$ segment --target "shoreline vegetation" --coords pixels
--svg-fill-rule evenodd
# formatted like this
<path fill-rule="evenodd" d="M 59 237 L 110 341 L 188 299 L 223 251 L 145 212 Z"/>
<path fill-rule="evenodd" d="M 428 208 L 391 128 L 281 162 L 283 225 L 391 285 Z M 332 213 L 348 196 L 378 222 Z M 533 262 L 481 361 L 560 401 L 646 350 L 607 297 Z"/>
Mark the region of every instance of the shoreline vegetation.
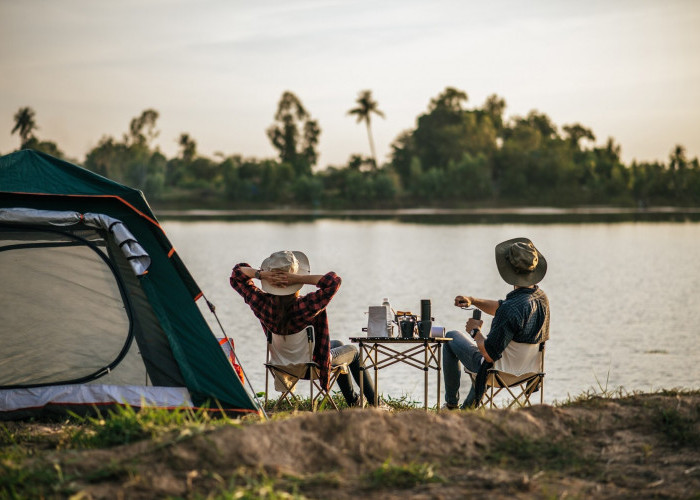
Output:
<path fill-rule="evenodd" d="M 371 220 L 392 220 L 433 223 L 490 223 L 513 222 L 539 223 L 580 222 L 700 222 L 700 207 L 686 207 L 664 206 L 644 208 L 612 207 L 603 206 L 562 208 L 558 207 L 515 207 L 493 208 L 424 208 L 384 209 L 345 209 L 333 210 L 290 207 L 259 209 L 203 209 L 199 208 L 187 209 L 161 209 L 155 206 L 154 211 L 160 220 L 199 221 L 215 220 L 220 221 L 282 220 L 309 221 L 320 219 Z"/>
<path fill-rule="evenodd" d="M 104 135 L 85 155 L 84 161 L 68 159 L 54 142 L 38 139 L 36 114 L 31 107 L 19 108 L 14 118 L 21 149 L 32 149 L 75 162 L 98 174 L 144 192 L 152 204 L 164 210 L 206 209 L 229 210 L 308 210 L 312 211 L 405 210 L 416 208 L 500 210 L 504 207 L 550 206 L 559 208 L 617 206 L 643 211 L 657 207 L 700 207 L 700 161 L 687 154 L 683 144 L 669 144 L 667 160 L 622 162 L 622 146 L 611 137 L 599 142 L 592 130 L 579 123 L 556 125 L 546 114 L 534 109 L 524 116 L 505 117 L 506 99 L 492 94 L 481 105 L 469 106 L 466 91 L 446 86 L 415 119 L 414 125 L 396 135 L 385 158 L 376 158 L 370 119 L 385 116 L 369 90 L 361 91 L 348 115 L 367 127 L 370 154 L 351 154 L 345 164 L 319 165 L 322 126 L 292 91 L 283 92 L 271 124 L 265 131 L 276 157 L 260 158 L 217 152 L 210 158 L 199 153 L 196 140 L 185 131 L 176 139 L 179 149 L 173 157 L 166 157 L 157 146 L 159 111 L 148 108 L 132 119 L 122 138 Z"/>
<path fill-rule="evenodd" d="M 241 420 L 211 419 L 203 412 L 122 409 L 100 417 L 75 417 L 61 421 L 0 422 L 0 498 L 144 499 L 159 498 L 206 499 L 383 498 L 697 498 L 700 488 L 700 391 L 672 389 L 649 393 L 625 394 L 622 390 L 585 393 L 560 403 L 513 410 L 422 411 L 409 401 L 387 398 L 392 412 L 373 409 L 311 412 L 281 411 L 265 422 L 249 417 Z"/>

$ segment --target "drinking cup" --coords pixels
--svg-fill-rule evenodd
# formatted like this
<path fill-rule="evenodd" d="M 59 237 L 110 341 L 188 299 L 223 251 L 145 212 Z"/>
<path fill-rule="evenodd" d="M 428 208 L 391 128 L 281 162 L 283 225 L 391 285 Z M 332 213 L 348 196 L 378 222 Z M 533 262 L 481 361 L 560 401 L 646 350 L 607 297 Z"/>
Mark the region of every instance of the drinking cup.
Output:
<path fill-rule="evenodd" d="M 405 320 L 400 322 L 401 336 L 403 338 L 414 338 L 415 321 Z"/>
<path fill-rule="evenodd" d="M 418 325 L 418 333 L 420 338 L 430 338 L 431 331 L 432 325 L 432 321 L 428 321 L 426 320 L 424 321 L 419 321 L 417 325 Z"/>

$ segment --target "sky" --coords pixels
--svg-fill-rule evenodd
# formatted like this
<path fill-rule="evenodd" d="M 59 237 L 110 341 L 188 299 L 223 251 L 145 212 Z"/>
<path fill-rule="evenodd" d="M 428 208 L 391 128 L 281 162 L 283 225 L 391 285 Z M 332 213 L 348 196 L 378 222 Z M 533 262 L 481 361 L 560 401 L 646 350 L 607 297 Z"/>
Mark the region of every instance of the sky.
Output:
<path fill-rule="evenodd" d="M 478 2 L 467 0 L 138 0 L 0 0 L 0 154 L 17 149 L 20 137 L 11 134 L 17 109 L 29 105 L 36 113 L 38 139 L 54 141 L 71 158 L 79 162 L 106 135 L 120 140 L 133 118 L 149 107 L 159 111 L 157 145 L 168 158 L 178 153 L 177 137 L 188 132 L 204 156 L 240 154 L 245 157 L 270 158 L 277 156 L 265 132 L 272 123 L 280 96 L 287 90 L 294 93 L 321 127 L 319 167 L 344 165 L 352 154 L 370 155 L 366 129 L 348 114 L 361 90 L 370 89 L 385 117 L 373 117 L 372 126 L 379 161 L 388 160 L 392 143 L 402 131 L 415 128 L 417 117 L 426 111 L 431 100 L 450 85 L 468 93 L 467 108 L 480 107 L 491 93 L 506 99 L 506 118 L 523 116 L 532 110 L 547 114 L 557 126 L 576 123 L 592 129 L 600 146 L 611 136 L 621 145 L 623 162 L 665 160 L 677 143 L 684 146 L 690 159 L 700 155 L 700 2 L 693 0 L 499 0 Z"/>

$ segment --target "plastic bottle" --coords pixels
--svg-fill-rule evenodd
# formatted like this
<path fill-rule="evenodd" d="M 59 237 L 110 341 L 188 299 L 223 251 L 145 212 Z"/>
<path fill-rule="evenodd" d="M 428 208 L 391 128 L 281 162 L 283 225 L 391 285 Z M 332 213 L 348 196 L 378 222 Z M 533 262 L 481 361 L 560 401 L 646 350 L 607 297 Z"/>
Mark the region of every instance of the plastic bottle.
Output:
<path fill-rule="evenodd" d="M 387 337 L 393 337 L 393 316 L 390 304 L 388 298 L 384 298 L 382 304 L 386 309 L 386 323 Z"/>

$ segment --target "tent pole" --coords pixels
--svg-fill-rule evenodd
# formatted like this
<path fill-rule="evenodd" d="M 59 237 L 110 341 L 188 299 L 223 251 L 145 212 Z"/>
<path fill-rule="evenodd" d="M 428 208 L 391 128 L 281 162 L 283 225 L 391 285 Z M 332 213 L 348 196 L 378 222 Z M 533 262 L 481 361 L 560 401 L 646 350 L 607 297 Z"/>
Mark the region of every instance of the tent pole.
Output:
<path fill-rule="evenodd" d="M 261 410 L 265 420 L 269 420 L 265 410 L 264 405 L 262 405 L 253 387 L 240 359 L 238 357 L 233 343 L 225 331 L 222 324 L 215 311 L 216 308 L 214 304 L 209 301 L 202 292 L 202 296 L 205 300 L 210 310 L 216 319 L 217 322 L 233 353 L 235 358 L 242 370 L 246 381 L 247 381 L 253 396 L 258 406 Z"/>

